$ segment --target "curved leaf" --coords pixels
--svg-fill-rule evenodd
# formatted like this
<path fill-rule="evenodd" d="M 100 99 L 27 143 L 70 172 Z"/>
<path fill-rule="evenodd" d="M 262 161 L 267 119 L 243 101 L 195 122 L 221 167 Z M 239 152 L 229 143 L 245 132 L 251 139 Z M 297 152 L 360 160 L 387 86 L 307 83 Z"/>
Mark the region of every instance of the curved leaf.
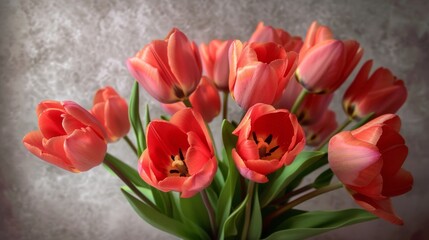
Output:
<path fill-rule="evenodd" d="M 129 115 L 130 121 L 136 136 L 137 144 L 138 156 L 140 156 L 145 148 L 146 148 L 146 143 L 145 134 L 143 126 L 141 122 L 139 111 L 139 85 L 137 81 L 136 81 L 133 86 L 129 102 Z"/>

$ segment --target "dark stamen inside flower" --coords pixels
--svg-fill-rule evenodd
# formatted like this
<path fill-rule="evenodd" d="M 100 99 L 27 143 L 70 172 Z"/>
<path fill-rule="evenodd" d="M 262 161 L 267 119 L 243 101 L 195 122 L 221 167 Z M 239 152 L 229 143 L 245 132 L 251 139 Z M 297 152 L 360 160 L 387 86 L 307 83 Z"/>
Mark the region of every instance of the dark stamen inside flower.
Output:
<path fill-rule="evenodd" d="M 188 170 L 187 166 L 185 162 L 185 158 L 183 153 L 180 147 L 177 155 L 172 155 L 170 156 L 172 161 L 171 166 L 172 169 L 169 170 L 169 173 L 172 174 L 179 174 L 180 177 L 184 177 L 188 176 Z"/>
<path fill-rule="evenodd" d="M 265 140 L 262 138 L 258 138 L 256 132 L 252 132 L 252 137 L 256 144 L 257 144 L 258 152 L 260 159 L 271 156 L 279 147 L 278 145 L 270 146 L 273 140 L 273 136 L 274 135 L 270 134 L 265 138 Z"/>

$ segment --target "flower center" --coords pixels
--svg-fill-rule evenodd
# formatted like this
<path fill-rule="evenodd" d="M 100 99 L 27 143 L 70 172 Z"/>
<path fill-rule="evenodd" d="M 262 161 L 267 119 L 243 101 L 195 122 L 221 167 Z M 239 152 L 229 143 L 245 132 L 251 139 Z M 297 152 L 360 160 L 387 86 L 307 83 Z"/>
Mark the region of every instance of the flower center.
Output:
<path fill-rule="evenodd" d="M 178 155 L 171 155 L 171 161 L 172 159 L 171 167 L 169 171 L 170 175 L 173 176 L 177 176 L 184 177 L 189 176 L 187 166 L 184 160 L 185 160 L 184 156 L 181 149 L 179 147 L 179 151 Z"/>
<path fill-rule="evenodd" d="M 260 160 L 261 159 L 271 159 L 276 158 L 273 155 L 279 147 L 280 146 L 276 145 L 276 141 L 273 141 L 273 137 L 270 133 L 265 139 L 257 136 L 255 132 L 252 132 L 252 136 L 254 141 L 257 145 Z"/>

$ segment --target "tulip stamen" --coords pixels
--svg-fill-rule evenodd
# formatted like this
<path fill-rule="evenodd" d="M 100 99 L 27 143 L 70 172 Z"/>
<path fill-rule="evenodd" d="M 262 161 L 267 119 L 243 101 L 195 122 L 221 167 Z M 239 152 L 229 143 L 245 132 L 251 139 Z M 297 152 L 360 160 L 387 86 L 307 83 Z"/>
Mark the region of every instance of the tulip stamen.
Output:
<path fill-rule="evenodd" d="M 185 158 L 181 149 L 179 147 L 179 151 L 178 155 L 172 155 L 170 156 L 172 161 L 173 161 L 171 164 L 172 169 L 170 170 L 169 171 L 170 174 L 179 174 L 180 177 L 185 177 L 189 175 L 187 166 L 185 162 Z"/>

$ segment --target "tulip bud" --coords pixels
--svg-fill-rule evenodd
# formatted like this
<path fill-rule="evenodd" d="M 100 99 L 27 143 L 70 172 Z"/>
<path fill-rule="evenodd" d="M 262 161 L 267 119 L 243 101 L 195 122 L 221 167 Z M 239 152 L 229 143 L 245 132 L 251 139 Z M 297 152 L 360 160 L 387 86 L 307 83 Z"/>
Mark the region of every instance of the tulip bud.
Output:
<path fill-rule="evenodd" d="M 76 103 L 69 101 L 58 102 L 56 101 L 44 101 L 39 104 L 36 110 L 38 117 L 39 130 L 28 133 L 23 140 L 24 146 L 32 153 L 43 160 L 66 170 L 73 172 L 79 172 L 86 171 L 102 163 L 107 149 L 106 139 L 106 135 L 100 123 L 87 111 Z"/>
<path fill-rule="evenodd" d="M 200 50 L 203 67 L 206 76 L 213 81 L 218 89 L 225 92 L 229 92 L 228 84 L 229 76 L 229 72 L 228 53 L 232 40 L 223 41 L 217 40 L 212 40 L 208 45 L 204 44 L 200 44 Z"/>
<path fill-rule="evenodd" d="M 271 26 L 265 26 L 263 22 L 259 22 L 254 32 L 250 38 L 248 42 L 250 43 L 255 42 L 263 43 L 264 42 L 274 42 L 282 46 L 288 52 L 290 51 L 299 52 L 299 51 L 303 44 L 302 39 L 298 36 L 292 36 L 286 31 L 282 29 L 278 28 L 274 28 Z"/>
<path fill-rule="evenodd" d="M 100 122 L 104 127 L 106 131 L 108 138 L 108 142 L 115 142 L 120 138 L 126 136 L 130 129 L 130 124 L 128 116 L 128 106 L 126 100 L 121 97 L 112 87 L 105 87 L 97 91 L 94 98 L 93 105 L 91 112 Z"/>
<path fill-rule="evenodd" d="M 133 76 L 146 90 L 150 95 L 160 102 L 165 103 L 171 103 L 181 101 L 189 96 L 195 90 L 198 85 L 202 75 L 201 61 L 197 46 L 194 42 L 190 42 L 186 36 L 179 30 L 174 27 L 164 40 L 156 40 L 147 45 L 132 58 L 128 59 L 127 64 L 129 71 Z"/>

